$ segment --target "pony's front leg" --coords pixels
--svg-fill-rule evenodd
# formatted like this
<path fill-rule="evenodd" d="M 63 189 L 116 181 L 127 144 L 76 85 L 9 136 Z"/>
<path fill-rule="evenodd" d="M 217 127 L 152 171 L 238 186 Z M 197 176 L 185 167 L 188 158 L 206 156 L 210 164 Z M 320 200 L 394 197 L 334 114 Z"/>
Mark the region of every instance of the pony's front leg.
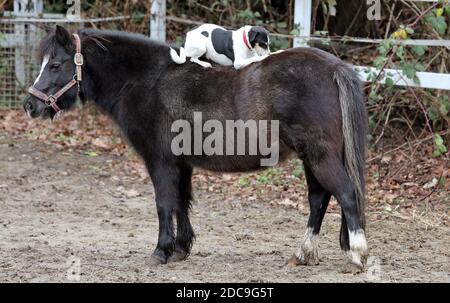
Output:
<path fill-rule="evenodd" d="M 189 256 L 195 236 L 194 232 L 190 223 L 189 214 L 192 198 L 192 185 L 191 181 L 192 175 L 192 167 L 184 167 L 180 169 L 181 176 L 179 186 L 179 188 L 181 199 L 178 204 L 176 211 L 177 227 L 177 233 L 175 243 L 175 247 L 173 255 L 169 259 L 170 262 L 181 261 L 185 259 Z"/>
<path fill-rule="evenodd" d="M 153 165 L 147 165 L 155 190 L 155 197 L 159 223 L 159 230 L 157 246 L 152 255 L 153 263 L 158 264 L 165 264 L 172 255 L 174 250 L 175 244 L 173 219 L 180 197 L 178 185 L 180 180 L 180 174 L 178 168 L 175 166 L 166 165 L 161 163 L 151 164 Z"/>

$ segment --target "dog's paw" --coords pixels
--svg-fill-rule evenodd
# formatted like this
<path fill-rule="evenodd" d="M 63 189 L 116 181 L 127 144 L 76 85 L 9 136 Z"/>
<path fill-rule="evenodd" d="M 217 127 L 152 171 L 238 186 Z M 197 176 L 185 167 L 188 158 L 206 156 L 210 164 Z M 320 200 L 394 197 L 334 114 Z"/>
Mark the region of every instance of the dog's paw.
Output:
<path fill-rule="evenodd" d="M 212 68 L 212 65 L 210 63 L 206 62 L 203 66 L 203 67 L 208 68 Z"/>
<path fill-rule="evenodd" d="M 285 51 L 286 50 L 277 50 L 279 51 L 271 52 L 270 55 L 274 55 L 279 54 Z"/>

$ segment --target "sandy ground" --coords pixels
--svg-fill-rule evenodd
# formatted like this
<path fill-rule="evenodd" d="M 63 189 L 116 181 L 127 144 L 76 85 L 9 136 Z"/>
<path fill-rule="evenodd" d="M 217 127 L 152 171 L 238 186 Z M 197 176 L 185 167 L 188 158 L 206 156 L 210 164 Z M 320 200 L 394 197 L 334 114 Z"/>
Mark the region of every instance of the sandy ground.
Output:
<path fill-rule="evenodd" d="M 305 228 L 307 217 L 294 209 L 262 203 L 236 200 L 226 203 L 223 196 L 208 196 L 197 189 L 192 220 L 197 237 L 191 256 L 185 262 L 156 266 L 150 265 L 150 255 L 156 243 L 158 225 L 151 184 L 146 184 L 142 191 L 142 181 L 110 170 L 108 163 L 121 162 L 120 158 L 104 155 L 91 157 L 79 152 L 63 152 L 54 147 L 30 140 L 14 141 L 0 134 L 0 282 L 59 282 L 81 281 L 146 282 L 336 282 L 379 281 L 384 282 L 425 281 L 450 282 L 450 231 L 448 227 L 433 227 L 397 218 L 381 221 L 371 222 L 369 213 L 368 238 L 371 254 L 367 273 L 354 275 L 341 272 L 344 260 L 338 244 L 340 216 L 336 214 L 326 214 L 319 246 L 321 264 L 317 266 L 288 268 L 285 263 L 297 249 Z"/>

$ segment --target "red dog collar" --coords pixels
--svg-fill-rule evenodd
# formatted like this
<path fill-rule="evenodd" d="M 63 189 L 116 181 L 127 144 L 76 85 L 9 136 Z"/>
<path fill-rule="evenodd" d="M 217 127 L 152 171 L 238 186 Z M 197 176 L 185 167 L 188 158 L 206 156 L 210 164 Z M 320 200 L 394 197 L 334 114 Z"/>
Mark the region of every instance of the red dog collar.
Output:
<path fill-rule="evenodd" d="M 251 50 L 252 48 L 249 43 L 247 37 L 246 32 L 247 31 L 243 30 L 243 40 L 245 45 Z"/>

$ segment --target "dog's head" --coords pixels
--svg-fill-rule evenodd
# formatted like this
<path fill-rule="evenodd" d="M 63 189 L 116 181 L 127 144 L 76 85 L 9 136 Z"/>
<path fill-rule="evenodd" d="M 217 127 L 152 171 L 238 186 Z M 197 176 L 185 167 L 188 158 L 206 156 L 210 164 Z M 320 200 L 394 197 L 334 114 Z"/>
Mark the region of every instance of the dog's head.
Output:
<path fill-rule="evenodd" d="M 256 52 L 259 56 L 266 55 L 270 54 L 270 43 L 269 32 L 264 28 L 260 26 L 253 26 L 248 30 L 248 35 L 249 41 L 252 47 Z"/>

